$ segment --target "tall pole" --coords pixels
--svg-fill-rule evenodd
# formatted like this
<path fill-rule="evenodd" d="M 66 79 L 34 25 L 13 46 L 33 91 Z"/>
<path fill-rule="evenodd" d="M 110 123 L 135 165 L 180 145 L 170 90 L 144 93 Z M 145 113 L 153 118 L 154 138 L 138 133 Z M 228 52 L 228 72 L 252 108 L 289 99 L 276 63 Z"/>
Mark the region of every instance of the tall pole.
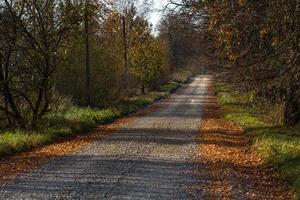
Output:
<path fill-rule="evenodd" d="M 128 88 L 128 57 L 127 40 L 127 35 L 126 26 L 126 22 L 125 11 L 123 16 L 122 17 L 123 31 L 123 35 L 124 51 L 124 84 L 126 91 Z"/>
<path fill-rule="evenodd" d="M 90 88 L 90 52 L 89 35 L 89 24 L 88 7 L 88 0 L 86 0 L 85 5 L 84 21 L 85 31 L 85 55 L 86 79 L 86 104 L 89 105 L 90 105 L 91 101 Z"/>

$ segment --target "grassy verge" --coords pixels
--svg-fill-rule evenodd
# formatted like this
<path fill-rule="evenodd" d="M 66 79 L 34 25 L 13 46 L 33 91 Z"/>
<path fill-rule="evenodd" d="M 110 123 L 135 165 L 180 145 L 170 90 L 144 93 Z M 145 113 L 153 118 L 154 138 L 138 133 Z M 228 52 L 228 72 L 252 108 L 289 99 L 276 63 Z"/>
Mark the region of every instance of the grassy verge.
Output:
<path fill-rule="evenodd" d="M 10 132 L 8 131 L 0 133 L 0 157 L 12 155 L 18 153 L 43 145 L 52 143 L 60 139 L 73 136 L 79 133 L 90 131 L 97 127 L 98 125 L 111 122 L 117 118 L 137 111 L 142 108 L 151 103 L 167 96 L 181 85 L 181 82 L 173 81 L 161 87 L 160 91 L 153 91 L 147 94 L 125 99 L 122 101 L 115 108 L 102 109 L 83 107 L 73 107 L 63 112 L 49 113 L 43 121 L 43 124 L 39 131 L 34 132 L 24 131 L 18 131 Z"/>
<path fill-rule="evenodd" d="M 254 139 L 253 143 L 264 160 L 266 164 L 268 164 L 276 168 L 280 174 L 281 178 L 286 181 L 297 194 L 297 198 L 300 199 L 300 125 L 290 128 L 284 127 L 281 122 L 280 107 L 279 105 L 272 105 L 256 101 L 254 93 L 241 92 L 229 86 L 226 86 L 221 83 L 216 83 L 216 91 L 219 98 L 219 102 L 225 112 L 225 118 L 245 127 L 246 133 L 252 135 Z"/>

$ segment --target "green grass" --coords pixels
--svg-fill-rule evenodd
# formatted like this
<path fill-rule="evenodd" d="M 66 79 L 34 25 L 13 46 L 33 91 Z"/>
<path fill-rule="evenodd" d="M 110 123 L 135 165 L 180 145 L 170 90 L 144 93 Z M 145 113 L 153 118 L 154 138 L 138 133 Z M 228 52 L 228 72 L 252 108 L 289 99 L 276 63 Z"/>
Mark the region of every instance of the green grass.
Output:
<path fill-rule="evenodd" d="M 163 92 L 150 92 L 150 93 L 143 95 L 141 95 L 134 97 L 122 100 L 117 107 L 117 111 L 119 114 L 120 115 L 124 115 L 129 114 L 135 112 L 140 109 L 151 103 L 168 95 L 167 93 Z"/>
<path fill-rule="evenodd" d="M 1 156 L 5 156 L 14 154 L 42 145 L 51 143 L 55 141 L 64 137 L 72 135 L 71 131 L 67 129 L 63 129 L 51 130 L 50 129 L 45 132 L 28 132 L 24 131 L 6 132 L 1 133 L 0 138 L 0 154 Z"/>
<path fill-rule="evenodd" d="M 241 92 L 229 86 L 225 87 L 225 85 L 217 82 L 216 87 L 216 91 L 219 98 L 219 103 L 225 112 L 225 118 L 245 127 L 246 133 L 252 135 L 254 139 L 254 144 L 257 148 L 258 153 L 260 154 L 266 163 L 276 168 L 280 174 L 281 178 L 286 181 L 297 194 L 297 198 L 300 199 L 300 125 L 291 128 L 285 127 L 281 124 L 280 105 L 261 104 L 261 102 L 255 101 L 255 95 L 252 93 Z"/>
<path fill-rule="evenodd" d="M 27 131 L 10 131 L 0 132 L 0 157 L 13 155 L 39 146 L 52 143 L 60 139 L 73 136 L 79 133 L 87 132 L 92 130 L 101 124 L 109 123 L 119 117 L 135 112 L 153 102 L 167 96 L 182 84 L 176 81 L 172 81 L 165 85 L 161 86 L 160 91 L 152 91 L 147 94 L 121 100 L 114 108 L 103 109 L 84 107 L 78 107 L 74 106 L 65 111 L 50 113 L 44 118 L 38 131 L 33 132 Z"/>

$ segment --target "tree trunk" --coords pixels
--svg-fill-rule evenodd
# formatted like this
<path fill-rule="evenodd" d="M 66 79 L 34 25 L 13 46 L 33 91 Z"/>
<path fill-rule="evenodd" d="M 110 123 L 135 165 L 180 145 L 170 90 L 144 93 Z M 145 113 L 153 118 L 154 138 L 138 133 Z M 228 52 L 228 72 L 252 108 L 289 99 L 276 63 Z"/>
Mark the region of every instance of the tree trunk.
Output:
<path fill-rule="evenodd" d="M 285 104 L 284 117 L 284 121 L 285 125 L 290 126 L 292 126 L 296 124 L 300 121 L 300 105 L 298 99 L 296 95 L 297 89 L 295 84 L 290 84 L 290 85 L 287 91 Z"/>
<path fill-rule="evenodd" d="M 145 83 L 142 83 L 141 88 L 141 90 L 142 94 L 146 94 L 146 92 Z"/>
<path fill-rule="evenodd" d="M 89 27 L 88 10 L 88 0 L 86 0 L 85 11 L 84 16 L 85 34 L 85 55 L 86 79 L 86 104 L 89 105 L 91 104 L 90 84 L 90 52 L 89 35 Z"/>
<path fill-rule="evenodd" d="M 1 88 L 3 95 L 5 99 L 5 109 L 4 107 L 7 116 L 10 116 L 13 118 L 13 119 L 17 124 L 19 128 L 25 128 L 24 118 L 22 116 L 19 110 L 18 110 L 16 102 L 14 100 L 10 87 L 9 76 L 9 72 L 10 60 L 12 52 L 12 47 L 9 47 L 8 51 L 6 53 L 4 62 L 1 58 L 1 68 L 0 78 Z M 8 117 L 9 122 L 10 124 L 10 118 Z"/>
<path fill-rule="evenodd" d="M 124 85 L 126 92 L 128 88 L 128 54 L 127 39 L 126 22 L 125 12 L 123 17 L 122 17 L 123 33 L 123 39 L 124 47 L 123 45 L 124 51 Z"/>

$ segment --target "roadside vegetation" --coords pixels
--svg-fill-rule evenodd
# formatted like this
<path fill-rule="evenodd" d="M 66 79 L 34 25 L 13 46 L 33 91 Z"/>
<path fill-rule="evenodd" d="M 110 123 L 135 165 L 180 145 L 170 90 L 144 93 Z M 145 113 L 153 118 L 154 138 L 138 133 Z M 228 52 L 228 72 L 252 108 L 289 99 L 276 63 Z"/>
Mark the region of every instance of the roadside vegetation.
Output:
<path fill-rule="evenodd" d="M 277 169 L 281 178 L 289 184 L 293 190 L 297 192 L 298 198 L 300 198 L 300 123 L 292 127 L 286 127 L 284 124 L 282 115 L 283 109 L 281 105 L 272 103 L 265 99 L 258 99 L 254 92 L 246 92 L 242 91 L 236 86 L 223 82 L 216 83 L 216 90 L 222 110 L 224 111 L 224 118 L 244 127 L 246 133 L 250 135 L 253 139 L 253 145 L 266 164 L 271 166 Z"/>
<path fill-rule="evenodd" d="M 43 145 L 52 143 L 61 139 L 74 136 L 77 134 L 91 131 L 99 125 L 112 122 L 119 117 L 133 113 L 155 101 L 160 99 L 166 97 L 178 88 L 182 83 L 188 79 L 191 74 L 186 71 L 181 71 L 175 76 L 180 76 L 181 81 L 175 80 L 161 86 L 158 91 L 152 91 L 146 94 L 139 95 L 129 98 L 123 100 L 114 107 L 101 109 L 102 108 L 81 107 L 73 105 L 61 111 L 53 112 L 48 113 L 42 120 L 39 128 L 33 131 L 28 130 L 28 131 L 20 129 L 11 131 L 7 130 L 0 133 L 0 157 L 11 155 Z"/>

